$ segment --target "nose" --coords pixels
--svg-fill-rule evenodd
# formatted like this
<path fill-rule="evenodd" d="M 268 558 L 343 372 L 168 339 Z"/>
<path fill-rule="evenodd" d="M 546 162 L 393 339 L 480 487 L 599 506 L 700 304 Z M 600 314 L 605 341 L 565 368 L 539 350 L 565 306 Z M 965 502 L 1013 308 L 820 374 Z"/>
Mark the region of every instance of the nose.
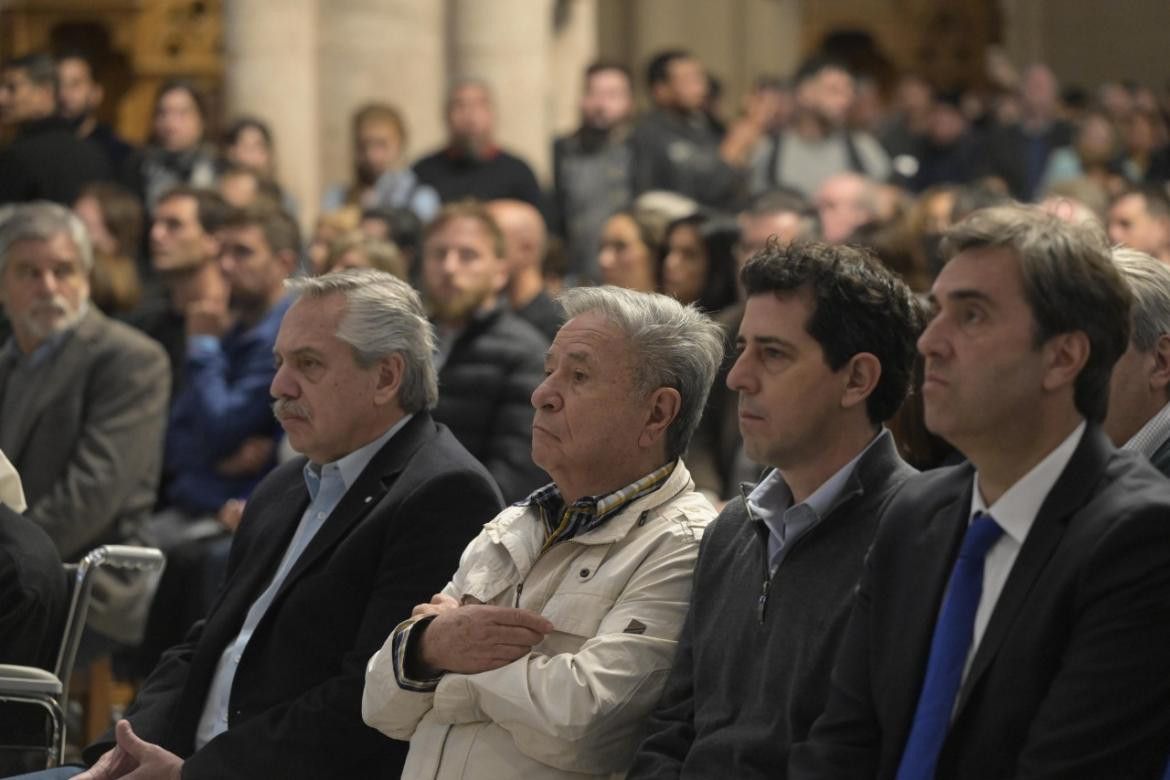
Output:
<path fill-rule="evenodd" d="M 292 376 L 287 363 L 284 363 L 278 367 L 270 384 L 270 395 L 275 399 L 294 398 L 299 397 L 299 387 Z"/>
<path fill-rule="evenodd" d="M 725 382 L 728 388 L 736 392 L 753 393 L 756 388 L 755 378 L 748 364 L 749 358 L 746 348 L 737 358 L 729 371 Z"/>
<path fill-rule="evenodd" d="M 56 294 L 57 290 L 57 281 L 55 275 L 51 270 L 46 269 L 38 272 L 35 277 L 35 288 L 37 293 L 44 297 L 50 297 Z"/>
<path fill-rule="evenodd" d="M 562 405 L 561 395 L 555 387 L 554 374 L 550 374 L 534 389 L 530 400 L 534 409 L 549 411 L 557 411 Z"/>
<path fill-rule="evenodd" d="M 610 247 L 603 247 L 600 251 L 598 258 L 599 267 L 604 268 L 610 268 L 615 264 L 616 256 L 616 252 Z"/>
<path fill-rule="evenodd" d="M 946 326 L 941 316 L 935 316 L 929 319 L 916 344 L 918 352 L 925 357 L 942 355 L 946 347 Z"/>

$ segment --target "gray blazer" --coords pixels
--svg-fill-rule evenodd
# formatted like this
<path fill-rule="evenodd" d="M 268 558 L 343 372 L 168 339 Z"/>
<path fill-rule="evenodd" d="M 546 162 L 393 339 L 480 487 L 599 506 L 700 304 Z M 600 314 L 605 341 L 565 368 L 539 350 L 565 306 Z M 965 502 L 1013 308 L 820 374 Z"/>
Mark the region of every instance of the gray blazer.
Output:
<path fill-rule="evenodd" d="M 170 388 L 170 369 L 165 351 L 154 341 L 130 327 L 107 318 L 92 305 L 72 333 L 57 347 L 41 385 L 25 396 L 18 413 L 0 420 L 0 440 L 22 479 L 29 507 L 26 514 L 50 534 L 64 560 L 74 560 L 95 545 L 134 539 L 140 523 L 152 510 L 156 500 Z M 14 361 L 0 359 L 0 400 L 7 391 Z"/>

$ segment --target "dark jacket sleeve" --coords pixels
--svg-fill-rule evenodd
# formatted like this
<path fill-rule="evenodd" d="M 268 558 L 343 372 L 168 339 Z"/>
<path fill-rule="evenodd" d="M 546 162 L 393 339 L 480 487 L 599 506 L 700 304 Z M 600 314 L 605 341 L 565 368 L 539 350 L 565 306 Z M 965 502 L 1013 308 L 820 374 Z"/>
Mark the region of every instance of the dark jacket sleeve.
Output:
<path fill-rule="evenodd" d="M 221 349 L 192 350 L 188 353 L 187 366 L 189 392 L 202 423 L 200 435 L 212 458 L 223 458 L 235 451 L 248 436 L 272 428 L 271 397 L 269 391 L 274 372 L 270 343 L 264 339 L 254 339 L 246 353 L 240 356 L 236 370 L 232 373 L 227 354 Z"/>
<path fill-rule="evenodd" d="M 694 669 L 693 652 L 694 642 L 693 607 L 694 591 L 692 591 L 692 607 L 688 612 L 678 643 L 675 658 L 660 701 L 649 721 L 648 735 L 639 748 L 627 776 L 631 780 L 635 778 L 678 778 L 695 737 L 694 720 Z"/>
<path fill-rule="evenodd" d="M 371 761 L 385 752 L 386 738 L 363 723 L 360 715 L 366 663 L 396 624 L 409 615 L 412 608 L 440 590 L 457 564 L 464 545 L 477 533 L 485 516 L 489 517 L 502 506 L 498 495 L 488 481 L 468 472 L 448 473 L 419 485 L 394 511 L 416 518 L 410 533 L 388 535 L 372 590 L 367 594 L 337 594 L 338 598 L 363 598 L 366 602 L 364 615 L 351 649 L 343 657 L 338 675 L 308 690 L 294 700 L 279 704 L 225 731 L 185 761 L 182 776 L 187 780 L 243 780 L 260 777 L 309 778 L 343 778 L 369 776 Z M 472 514 L 468 507 L 483 507 Z"/>

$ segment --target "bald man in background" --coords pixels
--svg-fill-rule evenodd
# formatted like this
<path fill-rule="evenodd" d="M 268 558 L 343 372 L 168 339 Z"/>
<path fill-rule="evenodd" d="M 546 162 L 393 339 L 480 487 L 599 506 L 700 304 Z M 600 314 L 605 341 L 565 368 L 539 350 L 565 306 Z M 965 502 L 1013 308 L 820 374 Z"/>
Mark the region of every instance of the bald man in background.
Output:
<path fill-rule="evenodd" d="M 527 202 L 511 199 L 499 199 L 486 203 L 489 213 L 504 234 L 508 277 L 504 291 L 509 305 L 515 314 L 531 324 L 552 342 L 561 324 L 560 312 L 546 290 L 542 269 L 542 261 L 545 253 L 547 234 L 544 218 L 538 210 Z"/>

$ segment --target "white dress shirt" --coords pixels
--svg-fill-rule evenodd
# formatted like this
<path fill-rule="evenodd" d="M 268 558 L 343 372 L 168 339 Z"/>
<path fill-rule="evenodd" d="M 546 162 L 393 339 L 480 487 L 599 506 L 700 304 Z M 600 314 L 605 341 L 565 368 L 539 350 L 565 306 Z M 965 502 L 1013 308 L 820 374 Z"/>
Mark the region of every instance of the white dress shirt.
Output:
<path fill-rule="evenodd" d="M 332 512 L 374 456 L 413 415 L 406 415 L 375 440 L 336 461 L 317 468 L 310 463 L 305 464 L 304 475 L 311 500 L 271 581 L 250 608 L 237 637 L 226 645 L 219 659 L 197 728 L 194 742 L 196 750 L 227 729 L 231 691 L 238 666 L 248 643 L 291 569 Z"/>
<path fill-rule="evenodd" d="M 975 618 L 973 637 L 962 675 L 964 680 L 1012 567 L 1042 505 L 1071 458 L 1086 429 L 1086 424 L 1083 420 L 1069 436 L 1015 483 L 990 507 L 986 505 L 979 486 L 979 472 L 975 472 L 969 521 L 979 512 L 989 513 L 1004 532 L 991 548 L 985 559 L 982 592 Z"/>

